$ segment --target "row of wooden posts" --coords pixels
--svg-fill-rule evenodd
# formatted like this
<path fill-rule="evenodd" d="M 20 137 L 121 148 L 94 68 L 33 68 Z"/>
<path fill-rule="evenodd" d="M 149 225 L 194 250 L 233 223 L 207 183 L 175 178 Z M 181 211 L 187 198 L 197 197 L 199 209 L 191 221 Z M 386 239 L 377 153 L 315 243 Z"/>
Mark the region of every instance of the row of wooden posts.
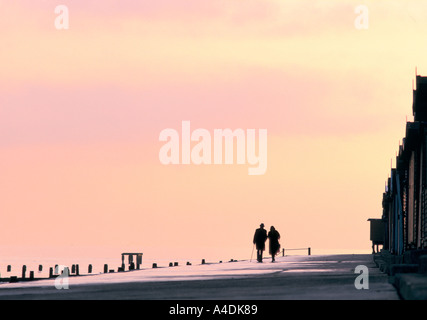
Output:
<path fill-rule="evenodd" d="M 29 274 L 27 278 L 27 266 L 23 264 L 22 269 L 22 274 L 20 279 L 23 280 L 35 280 L 34 273 L 34 271 L 29 271 Z M 52 278 L 59 274 L 59 266 L 55 264 L 55 268 L 51 267 L 49 269 L 49 278 Z M 80 275 L 80 271 L 79 266 L 78 264 L 73 264 L 71 269 L 71 273 L 75 275 Z M 10 278 L 10 282 L 13 282 L 18 281 L 18 277 L 16 276 L 11 276 Z M 91 263 L 88 266 L 88 274 L 92 273 L 93 268 Z M 43 271 L 43 265 L 39 265 L 38 267 L 38 271 L 41 272 Z M 7 265 L 7 272 L 11 272 L 11 265 Z M 70 274 L 69 270 L 68 272 L 68 274 Z M 68 270 L 68 267 L 66 267 Z"/>
<path fill-rule="evenodd" d="M 23 264 L 22 269 L 22 275 L 20 279 L 18 276 L 11 276 L 9 279 L 10 282 L 16 282 L 19 280 L 36 280 L 34 276 L 34 271 L 30 270 L 27 278 L 27 266 Z M 71 273 L 69 272 L 69 268 L 65 267 L 61 272 L 64 272 L 65 269 L 67 269 L 67 274 L 70 275 L 80 276 L 80 268 L 79 264 L 73 264 L 71 268 Z M 55 267 L 49 267 L 49 278 L 53 278 L 59 275 L 60 271 L 58 265 L 55 265 Z M 129 266 L 129 271 L 134 270 L 140 270 L 140 263 L 135 264 L 131 263 Z M 116 270 L 109 268 L 108 264 L 104 264 L 103 269 L 103 273 L 112 273 Z M 87 273 L 90 274 L 93 272 L 93 268 L 92 264 L 89 264 Z M 170 262 L 169 267 L 179 266 L 179 263 L 177 262 Z M 125 272 L 124 264 L 120 267 L 119 267 L 117 272 Z M 11 265 L 8 265 L 6 270 L 9 272 L 13 271 Z M 43 271 L 43 265 L 38 265 L 38 271 L 41 272 Z M 157 263 L 153 263 L 151 268 L 156 268 L 158 267 Z M 206 263 L 205 259 L 201 259 L 201 265 Z M 187 261 L 186 265 L 191 265 L 191 262 Z M 231 259 L 230 261 L 236 261 Z"/>
<path fill-rule="evenodd" d="M 22 275 L 21 280 L 35 280 L 34 275 L 34 271 L 29 271 L 29 278 L 26 277 L 27 267 L 26 265 L 22 265 Z M 136 266 L 132 259 L 129 259 L 129 271 L 134 270 L 139 270 L 142 260 L 138 257 L 136 264 Z M 68 266 L 63 269 L 67 268 L 67 273 L 70 275 L 72 274 L 76 276 L 80 275 L 80 271 L 79 264 L 73 264 L 71 268 L 71 274 L 70 274 Z M 55 264 L 55 268 L 51 267 L 49 269 L 49 279 L 59 275 L 59 266 Z M 103 273 L 111 273 L 115 272 L 114 269 L 109 269 L 108 264 L 104 264 Z M 118 268 L 118 272 L 125 272 L 125 267 L 124 260 L 122 257 L 122 265 Z M 304 248 L 300 249 L 286 249 L 286 251 L 293 250 L 308 250 L 308 255 L 311 255 L 311 248 Z M 18 281 L 18 276 L 10 276 L 10 282 L 14 282 Z M 93 270 L 92 264 L 88 264 L 88 274 L 92 274 Z M 178 262 L 170 262 L 169 267 L 179 266 Z M 38 271 L 41 272 L 43 271 L 43 265 L 38 265 Z M 11 272 L 11 265 L 7 265 L 7 272 Z M 157 263 L 153 263 L 151 268 L 156 268 L 158 267 Z M 206 263 L 205 259 L 201 259 L 201 265 Z M 285 249 L 282 249 L 282 256 L 285 256 Z M 187 261 L 186 265 L 191 265 L 191 262 Z M 230 262 L 234 262 L 238 260 L 231 259 Z M 219 263 L 223 263 L 220 260 Z M 64 270 L 61 271 L 64 272 Z"/>

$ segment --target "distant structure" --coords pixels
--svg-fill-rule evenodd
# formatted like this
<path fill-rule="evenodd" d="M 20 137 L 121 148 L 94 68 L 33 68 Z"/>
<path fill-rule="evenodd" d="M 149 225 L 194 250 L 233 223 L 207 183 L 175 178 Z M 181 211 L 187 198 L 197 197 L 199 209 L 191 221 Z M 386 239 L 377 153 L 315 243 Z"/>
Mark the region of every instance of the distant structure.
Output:
<path fill-rule="evenodd" d="M 409 252 L 413 253 L 427 251 L 427 127 L 427 77 L 416 76 L 416 87 L 413 91 L 413 108 L 414 122 L 406 122 L 406 135 L 399 146 L 398 154 L 396 158 L 396 167 L 391 169 L 391 174 L 387 181 L 385 190 L 383 194 L 382 205 L 383 211 L 381 219 L 371 219 L 371 238 L 374 252 L 374 244 L 382 244 L 384 249 L 395 255 L 401 255 Z"/>

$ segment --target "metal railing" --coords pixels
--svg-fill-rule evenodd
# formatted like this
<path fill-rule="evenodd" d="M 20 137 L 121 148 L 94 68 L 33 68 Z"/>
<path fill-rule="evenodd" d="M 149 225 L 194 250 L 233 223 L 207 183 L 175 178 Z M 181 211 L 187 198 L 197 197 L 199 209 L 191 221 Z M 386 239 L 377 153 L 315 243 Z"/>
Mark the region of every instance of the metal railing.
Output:
<path fill-rule="evenodd" d="M 289 251 L 300 250 L 307 250 L 309 256 L 310 254 L 311 256 L 311 248 L 309 247 L 307 248 L 294 248 L 290 249 L 286 248 L 287 249 L 283 248 L 282 251 L 282 256 L 285 256 L 285 252 Z"/>

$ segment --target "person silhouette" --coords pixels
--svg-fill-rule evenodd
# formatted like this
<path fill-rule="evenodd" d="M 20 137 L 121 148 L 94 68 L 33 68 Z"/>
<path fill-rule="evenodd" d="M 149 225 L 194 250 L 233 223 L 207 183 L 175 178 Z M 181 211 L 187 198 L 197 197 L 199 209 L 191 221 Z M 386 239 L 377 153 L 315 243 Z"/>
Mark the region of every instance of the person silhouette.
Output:
<path fill-rule="evenodd" d="M 265 249 L 265 243 L 267 239 L 267 232 L 264 228 L 264 224 L 262 223 L 261 222 L 260 227 L 261 228 L 256 229 L 253 240 L 254 245 L 256 246 L 257 252 L 257 260 L 258 262 L 262 262 L 263 256 L 263 252 Z"/>
<path fill-rule="evenodd" d="M 279 241 L 280 237 L 280 233 L 273 227 L 275 226 L 271 226 L 270 230 L 267 237 L 269 238 L 269 251 L 272 257 L 272 262 L 276 261 L 275 260 L 275 257 L 279 251 L 280 249 L 280 245 Z"/>

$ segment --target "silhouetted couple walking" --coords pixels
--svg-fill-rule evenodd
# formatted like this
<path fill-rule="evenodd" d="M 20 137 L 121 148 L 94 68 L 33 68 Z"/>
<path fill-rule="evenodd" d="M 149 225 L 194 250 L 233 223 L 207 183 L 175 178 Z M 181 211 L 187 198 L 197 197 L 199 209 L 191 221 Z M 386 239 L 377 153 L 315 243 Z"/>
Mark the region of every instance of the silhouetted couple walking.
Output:
<path fill-rule="evenodd" d="M 267 235 L 267 231 L 264 229 L 264 225 L 265 224 L 261 223 L 260 228 L 256 229 L 254 236 L 253 242 L 256 247 L 257 251 L 257 261 L 262 263 L 263 256 L 263 252 L 265 249 L 265 243 L 268 237 L 269 241 L 269 252 L 272 257 L 272 262 L 275 262 L 275 257 L 278 253 L 280 249 L 280 242 L 279 244 L 280 235 L 278 231 L 272 225 Z"/>

